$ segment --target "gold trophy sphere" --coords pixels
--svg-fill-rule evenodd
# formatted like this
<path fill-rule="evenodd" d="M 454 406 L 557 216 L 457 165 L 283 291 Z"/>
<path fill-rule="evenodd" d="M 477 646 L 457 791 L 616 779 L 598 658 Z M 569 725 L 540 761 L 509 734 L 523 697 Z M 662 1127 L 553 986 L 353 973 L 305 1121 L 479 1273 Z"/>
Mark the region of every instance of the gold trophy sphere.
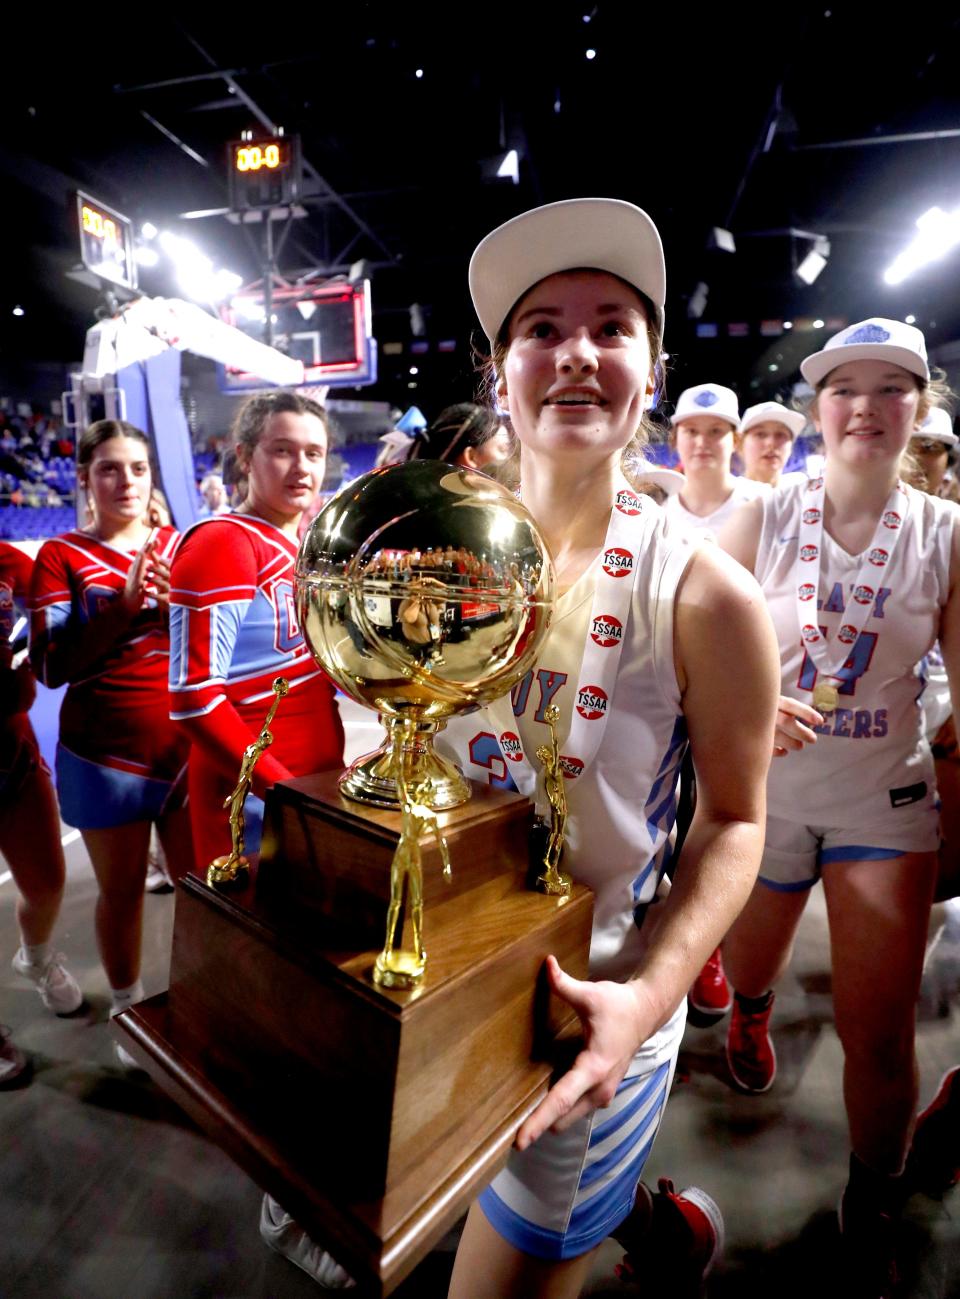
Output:
<path fill-rule="evenodd" d="M 550 624 L 555 583 L 548 551 L 532 517 L 512 493 L 485 475 L 437 462 L 420 460 L 373 471 L 345 487 L 318 515 L 302 541 L 296 565 L 295 584 L 298 620 L 315 659 L 348 697 L 377 711 L 388 733 L 380 749 L 357 760 L 341 777 L 341 792 L 360 802 L 393 809 L 401 806 L 395 773 L 402 768 L 406 784 L 419 792 L 416 800 L 436 810 L 454 807 L 469 799 L 469 786 L 459 770 L 433 749 L 433 736 L 454 714 L 475 710 L 509 691 L 533 664 Z"/>

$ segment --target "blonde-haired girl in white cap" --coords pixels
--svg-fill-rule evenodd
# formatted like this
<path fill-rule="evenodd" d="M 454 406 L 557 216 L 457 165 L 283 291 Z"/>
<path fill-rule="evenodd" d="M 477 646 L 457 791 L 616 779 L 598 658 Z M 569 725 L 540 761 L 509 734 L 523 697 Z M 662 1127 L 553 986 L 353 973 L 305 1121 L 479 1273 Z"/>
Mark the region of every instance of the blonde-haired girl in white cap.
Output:
<path fill-rule="evenodd" d="M 730 389 L 715 383 L 705 383 L 684 390 L 680 395 L 671 422 L 671 443 L 678 453 L 685 480 L 681 492 L 668 500 L 664 507 L 669 517 L 683 522 L 686 526 L 714 534 L 741 505 L 767 490 L 765 486 L 734 475 L 730 470 L 740 418 L 737 395 Z"/>
<path fill-rule="evenodd" d="M 772 487 L 779 485 L 796 438 L 806 424 L 806 416 L 775 401 L 766 401 L 750 407 L 744 412 L 740 421 L 737 439 L 737 450 L 743 463 L 743 477 L 748 480 L 765 483 Z"/>
<path fill-rule="evenodd" d="M 487 236 L 474 253 L 469 274 L 474 303 L 492 348 L 497 396 L 520 444 L 520 494 L 541 527 L 553 557 L 560 593 L 551 630 L 537 663 L 511 697 L 458 722 L 448 734 L 466 774 L 543 799 L 537 748 L 550 738 L 544 710 L 557 706 L 568 811 L 563 869 L 595 891 L 590 980 L 573 979 L 549 956 L 546 969 L 551 990 L 578 1012 L 584 1035 L 583 1051 L 518 1130 L 514 1152 L 468 1216 L 451 1282 L 452 1299 L 525 1295 L 562 1299 L 579 1294 L 600 1241 L 630 1223 L 642 1167 L 663 1113 L 682 1032 L 687 987 L 749 893 L 759 861 L 762 792 L 776 705 L 776 653 L 768 616 L 753 580 L 713 546 L 701 547 L 687 530 L 670 528 L 659 505 L 631 489 L 620 462 L 640 431 L 653 393 L 662 332 L 664 272 L 660 238 L 646 213 L 617 200 L 585 199 L 552 204 L 521 215 Z M 677 776 L 689 735 L 701 795 L 669 896 L 658 906 L 659 924 L 643 924 L 656 892 L 662 851 L 674 819 Z M 718 1248 L 719 1221 L 709 1198 L 689 1191 L 682 1211 L 688 1224 L 696 1220 L 700 1277 Z"/>
<path fill-rule="evenodd" d="M 760 579 L 780 641 L 783 704 L 777 736 L 785 757 L 770 768 L 765 847 L 758 885 L 723 947 L 727 970 L 737 992 L 726 1052 L 733 1078 L 745 1091 L 764 1092 L 775 1079 L 776 1059 L 768 1031 L 774 984 L 785 967 L 810 888 L 822 878 L 831 934 L 835 1023 L 844 1051 L 844 1091 L 853 1153 L 841 1207 L 841 1227 L 850 1274 L 844 1293 L 888 1295 L 895 1272 L 895 1222 L 905 1188 L 902 1175 L 917 1106 L 914 1018 L 937 863 L 939 828 L 934 768 L 917 702 L 923 683 L 921 661 L 938 636 L 954 694 L 960 684 L 960 553 L 956 508 L 900 482 L 901 456 L 932 405 L 924 335 L 902 322 L 876 318 L 848 327 L 800 365 L 815 393 L 811 416 L 826 448 L 824 476 L 782 489 L 744 508 L 721 537 L 721 543 Z"/>

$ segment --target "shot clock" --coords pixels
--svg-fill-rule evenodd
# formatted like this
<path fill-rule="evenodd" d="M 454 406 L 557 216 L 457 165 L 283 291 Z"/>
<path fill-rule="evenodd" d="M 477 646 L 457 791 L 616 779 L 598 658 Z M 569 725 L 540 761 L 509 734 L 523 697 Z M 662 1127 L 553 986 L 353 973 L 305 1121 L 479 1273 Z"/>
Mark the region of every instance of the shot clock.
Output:
<path fill-rule="evenodd" d="M 82 264 L 99 277 L 130 290 L 136 290 L 136 264 L 134 256 L 132 223 L 129 219 L 86 194 L 78 191 L 76 198 Z"/>
<path fill-rule="evenodd" d="M 227 162 L 231 210 L 236 211 L 283 206 L 292 203 L 299 194 L 302 168 L 299 136 L 276 136 L 262 139 L 241 139 L 227 145 Z"/>

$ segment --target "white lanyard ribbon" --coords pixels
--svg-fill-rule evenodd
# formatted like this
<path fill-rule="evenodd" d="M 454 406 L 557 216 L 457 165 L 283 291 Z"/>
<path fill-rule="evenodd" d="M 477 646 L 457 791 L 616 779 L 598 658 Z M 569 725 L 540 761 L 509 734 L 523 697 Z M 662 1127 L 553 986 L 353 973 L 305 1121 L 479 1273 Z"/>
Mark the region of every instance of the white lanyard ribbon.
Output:
<path fill-rule="evenodd" d="M 830 711 L 838 705 L 837 679 L 842 682 L 841 673 L 872 611 L 884 573 L 889 567 L 902 532 L 907 503 L 905 490 L 898 481 L 889 496 L 876 526 L 872 540 L 864 555 L 835 636 L 837 649 L 829 655 L 827 641 L 818 624 L 816 600 L 819 594 L 823 538 L 824 480 L 821 476 L 809 480 L 803 494 L 798 540 L 799 546 L 795 569 L 797 614 L 802 643 L 823 680 L 814 689 L 814 706 L 823 711 Z"/>
<path fill-rule="evenodd" d="M 596 755 L 609 716 L 623 642 L 640 565 L 638 517 L 654 503 L 631 489 L 624 481 L 616 492 L 602 551 L 592 563 L 597 573 L 588 633 L 583 652 L 570 729 L 561 746 L 560 763 L 566 777 L 574 780 L 588 767 Z M 508 694 L 486 708 L 495 725 L 498 742 L 510 773 L 521 792 L 533 798 L 538 774 L 525 754 Z"/>

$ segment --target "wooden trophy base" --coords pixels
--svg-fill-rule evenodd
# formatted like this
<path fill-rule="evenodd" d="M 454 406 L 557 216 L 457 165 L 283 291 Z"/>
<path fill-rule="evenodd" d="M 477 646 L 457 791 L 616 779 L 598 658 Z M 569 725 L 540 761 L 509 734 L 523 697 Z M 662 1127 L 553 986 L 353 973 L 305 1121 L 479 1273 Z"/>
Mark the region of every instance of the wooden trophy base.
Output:
<path fill-rule="evenodd" d="M 423 839 L 427 971 L 422 985 L 410 991 L 376 986 L 369 975 L 383 940 L 390 862 L 399 833 L 400 815 L 346 801 L 328 775 L 281 784 L 268 797 L 263 856 L 246 888 L 221 894 L 190 874 L 178 889 L 169 993 L 136 1005 L 115 1020 L 133 1056 L 235 1160 L 361 1283 L 362 1292 L 387 1296 L 452 1225 L 504 1161 L 517 1127 L 548 1090 L 554 1039 L 575 1029 L 575 1017 L 547 990 L 542 963 L 549 952 L 575 977 L 586 977 L 592 912 L 590 891 L 576 885 L 569 897 L 545 897 L 526 888 L 528 801 L 478 786 L 470 803 L 438 816 L 454 866 L 450 887 L 443 885 L 431 840 Z"/>

